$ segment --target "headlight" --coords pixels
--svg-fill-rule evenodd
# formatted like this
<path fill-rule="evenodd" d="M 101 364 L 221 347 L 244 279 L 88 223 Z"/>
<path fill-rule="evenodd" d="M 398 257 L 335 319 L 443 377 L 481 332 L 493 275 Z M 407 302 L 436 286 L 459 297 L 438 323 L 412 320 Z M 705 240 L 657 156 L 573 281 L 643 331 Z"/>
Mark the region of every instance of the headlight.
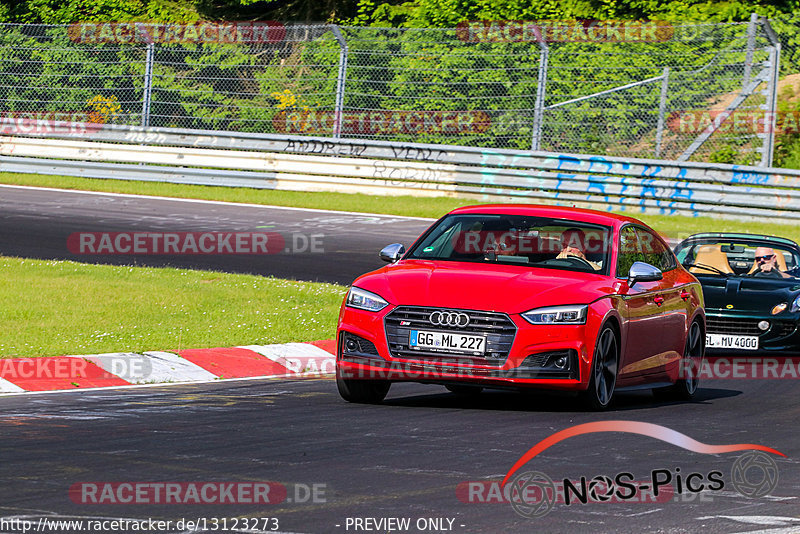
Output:
<path fill-rule="evenodd" d="M 800 311 L 800 295 L 798 295 L 792 303 L 790 312 L 794 313 Z"/>
<path fill-rule="evenodd" d="M 355 287 L 351 287 L 346 298 L 346 305 L 351 307 L 374 312 L 379 311 L 386 307 L 389 303 L 377 294 Z"/>
<path fill-rule="evenodd" d="M 532 324 L 585 324 L 587 315 L 588 305 L 572 305 L 568 306 L 560 306 L 540 308 L 531 310 L 522 314 L 522 317 Z"/>

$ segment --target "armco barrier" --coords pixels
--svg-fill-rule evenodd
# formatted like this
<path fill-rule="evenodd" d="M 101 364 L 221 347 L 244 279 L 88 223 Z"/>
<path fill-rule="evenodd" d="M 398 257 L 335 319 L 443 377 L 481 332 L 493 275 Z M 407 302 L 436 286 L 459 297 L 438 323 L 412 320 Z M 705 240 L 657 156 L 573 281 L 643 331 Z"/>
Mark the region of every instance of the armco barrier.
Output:
<path fill-rule="evenodd" d="M 52 131 L 42 128 L 0 138 L 0 171 L 50 174 L 288 190 L 355 192 L 389 195 L 462 196 L 488 201 L 520 201 L 543 202 L 628 212 L 712 216 L 792 222 L 800 220 L 800 171 L 713 164 L 464 147 L 440 145 L 402 144 L 370 140 L 316 138 L 107 125 L 82 135 L 69 134 L 69 127 Z"/>

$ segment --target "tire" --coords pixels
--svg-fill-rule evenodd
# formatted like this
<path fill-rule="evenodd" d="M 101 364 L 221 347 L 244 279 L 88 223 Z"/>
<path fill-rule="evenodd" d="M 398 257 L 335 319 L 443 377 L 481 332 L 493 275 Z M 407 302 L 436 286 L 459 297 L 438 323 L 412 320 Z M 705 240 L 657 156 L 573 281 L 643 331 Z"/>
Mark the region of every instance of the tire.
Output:
<path fill-rule="evenodd" d="M 616 331 L 607 323 L 601 330 L 598 336 L 592 362 L 591 373 L 587 390 L 581 393 L 581 399 L 585 407 L 593 411 L 600 411 L 608 409 L 613 400 L 619 364 L 619 345 Z"/>
<path fill-rule="evenodd" d="M 337 368 L 336 380 L 338 391 L 341 397 L 348 402 L 366 404 L 378 404 L 382 402 L 388 393 L 392 382 L 384 380 L 346 379 L 341 377 Z"/>
<path fill-rule="evenodd" d="M 688 333 L 683 356 L 679 364 L 679 376 L 675 383 L 671 386 L 663 388 L 654 389 L 653 392 L 656 397 L 668 400 L 692 400 L 699 387 L 699 379 L 698 375 L 705 351 L 705 342 L 702 329 L 698 321 L 694 321 L 691 325 Z"/>
<path fill-rule="evenodd" d="M 479 386 L 472 385 L 456 384 L 448 385 L 445 386 L 447 390 L 459 396 L 466 397 L 472 397 L 477 396 L 483 391 L 483 387 Z"/>

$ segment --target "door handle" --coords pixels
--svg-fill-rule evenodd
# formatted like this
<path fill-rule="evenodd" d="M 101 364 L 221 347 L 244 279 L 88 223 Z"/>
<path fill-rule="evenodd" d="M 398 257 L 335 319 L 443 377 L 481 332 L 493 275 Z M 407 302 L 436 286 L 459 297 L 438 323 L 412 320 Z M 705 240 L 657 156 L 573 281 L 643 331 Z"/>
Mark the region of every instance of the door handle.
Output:
<path fill-rule="evenodd" d="M 663 303 L 664 302 L 664 298 L 660 296 L 656 296 L 653 300 L 654 301 L 656 305 L 660 307 Z"/>
<path fill-rule="evenodd" d="M 691 297 L 691 293 L 685 290 L 682 290 L 680 294 L 681 299 L 685 301 L 688 301 Z"/>

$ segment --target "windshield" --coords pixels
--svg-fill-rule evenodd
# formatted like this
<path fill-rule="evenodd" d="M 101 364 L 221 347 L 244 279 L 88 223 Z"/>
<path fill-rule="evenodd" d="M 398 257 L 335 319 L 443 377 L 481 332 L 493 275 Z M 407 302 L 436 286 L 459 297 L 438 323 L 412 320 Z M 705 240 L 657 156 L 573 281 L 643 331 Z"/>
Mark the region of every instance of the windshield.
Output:
<path fill-rule="evenodd" d="M 511 215 L 470 214 L 466 215 L 450 215 L 444 218 L 412 249 L 407 257 L 417 259 L 512 264 L 576 271 L 591 272 L 607 275 L 610 253 L 611 231 L 608 227 L 570 220 Z"/>
<path fill-rule="evenodd" d="M 698 275 L 724 277 L 737 276 L 767 277 L 774 278 L 797 278 L 800 274 L 800 257 L 797 251 L 790 246 L 775 242 L 754 241 L 745 239 L 730 239 L 722 237 L 717 240 L 702 239 L 694 242 L 690 241 L 680 245 L 676 251 L 677 258 L 691 273 Z"/>

